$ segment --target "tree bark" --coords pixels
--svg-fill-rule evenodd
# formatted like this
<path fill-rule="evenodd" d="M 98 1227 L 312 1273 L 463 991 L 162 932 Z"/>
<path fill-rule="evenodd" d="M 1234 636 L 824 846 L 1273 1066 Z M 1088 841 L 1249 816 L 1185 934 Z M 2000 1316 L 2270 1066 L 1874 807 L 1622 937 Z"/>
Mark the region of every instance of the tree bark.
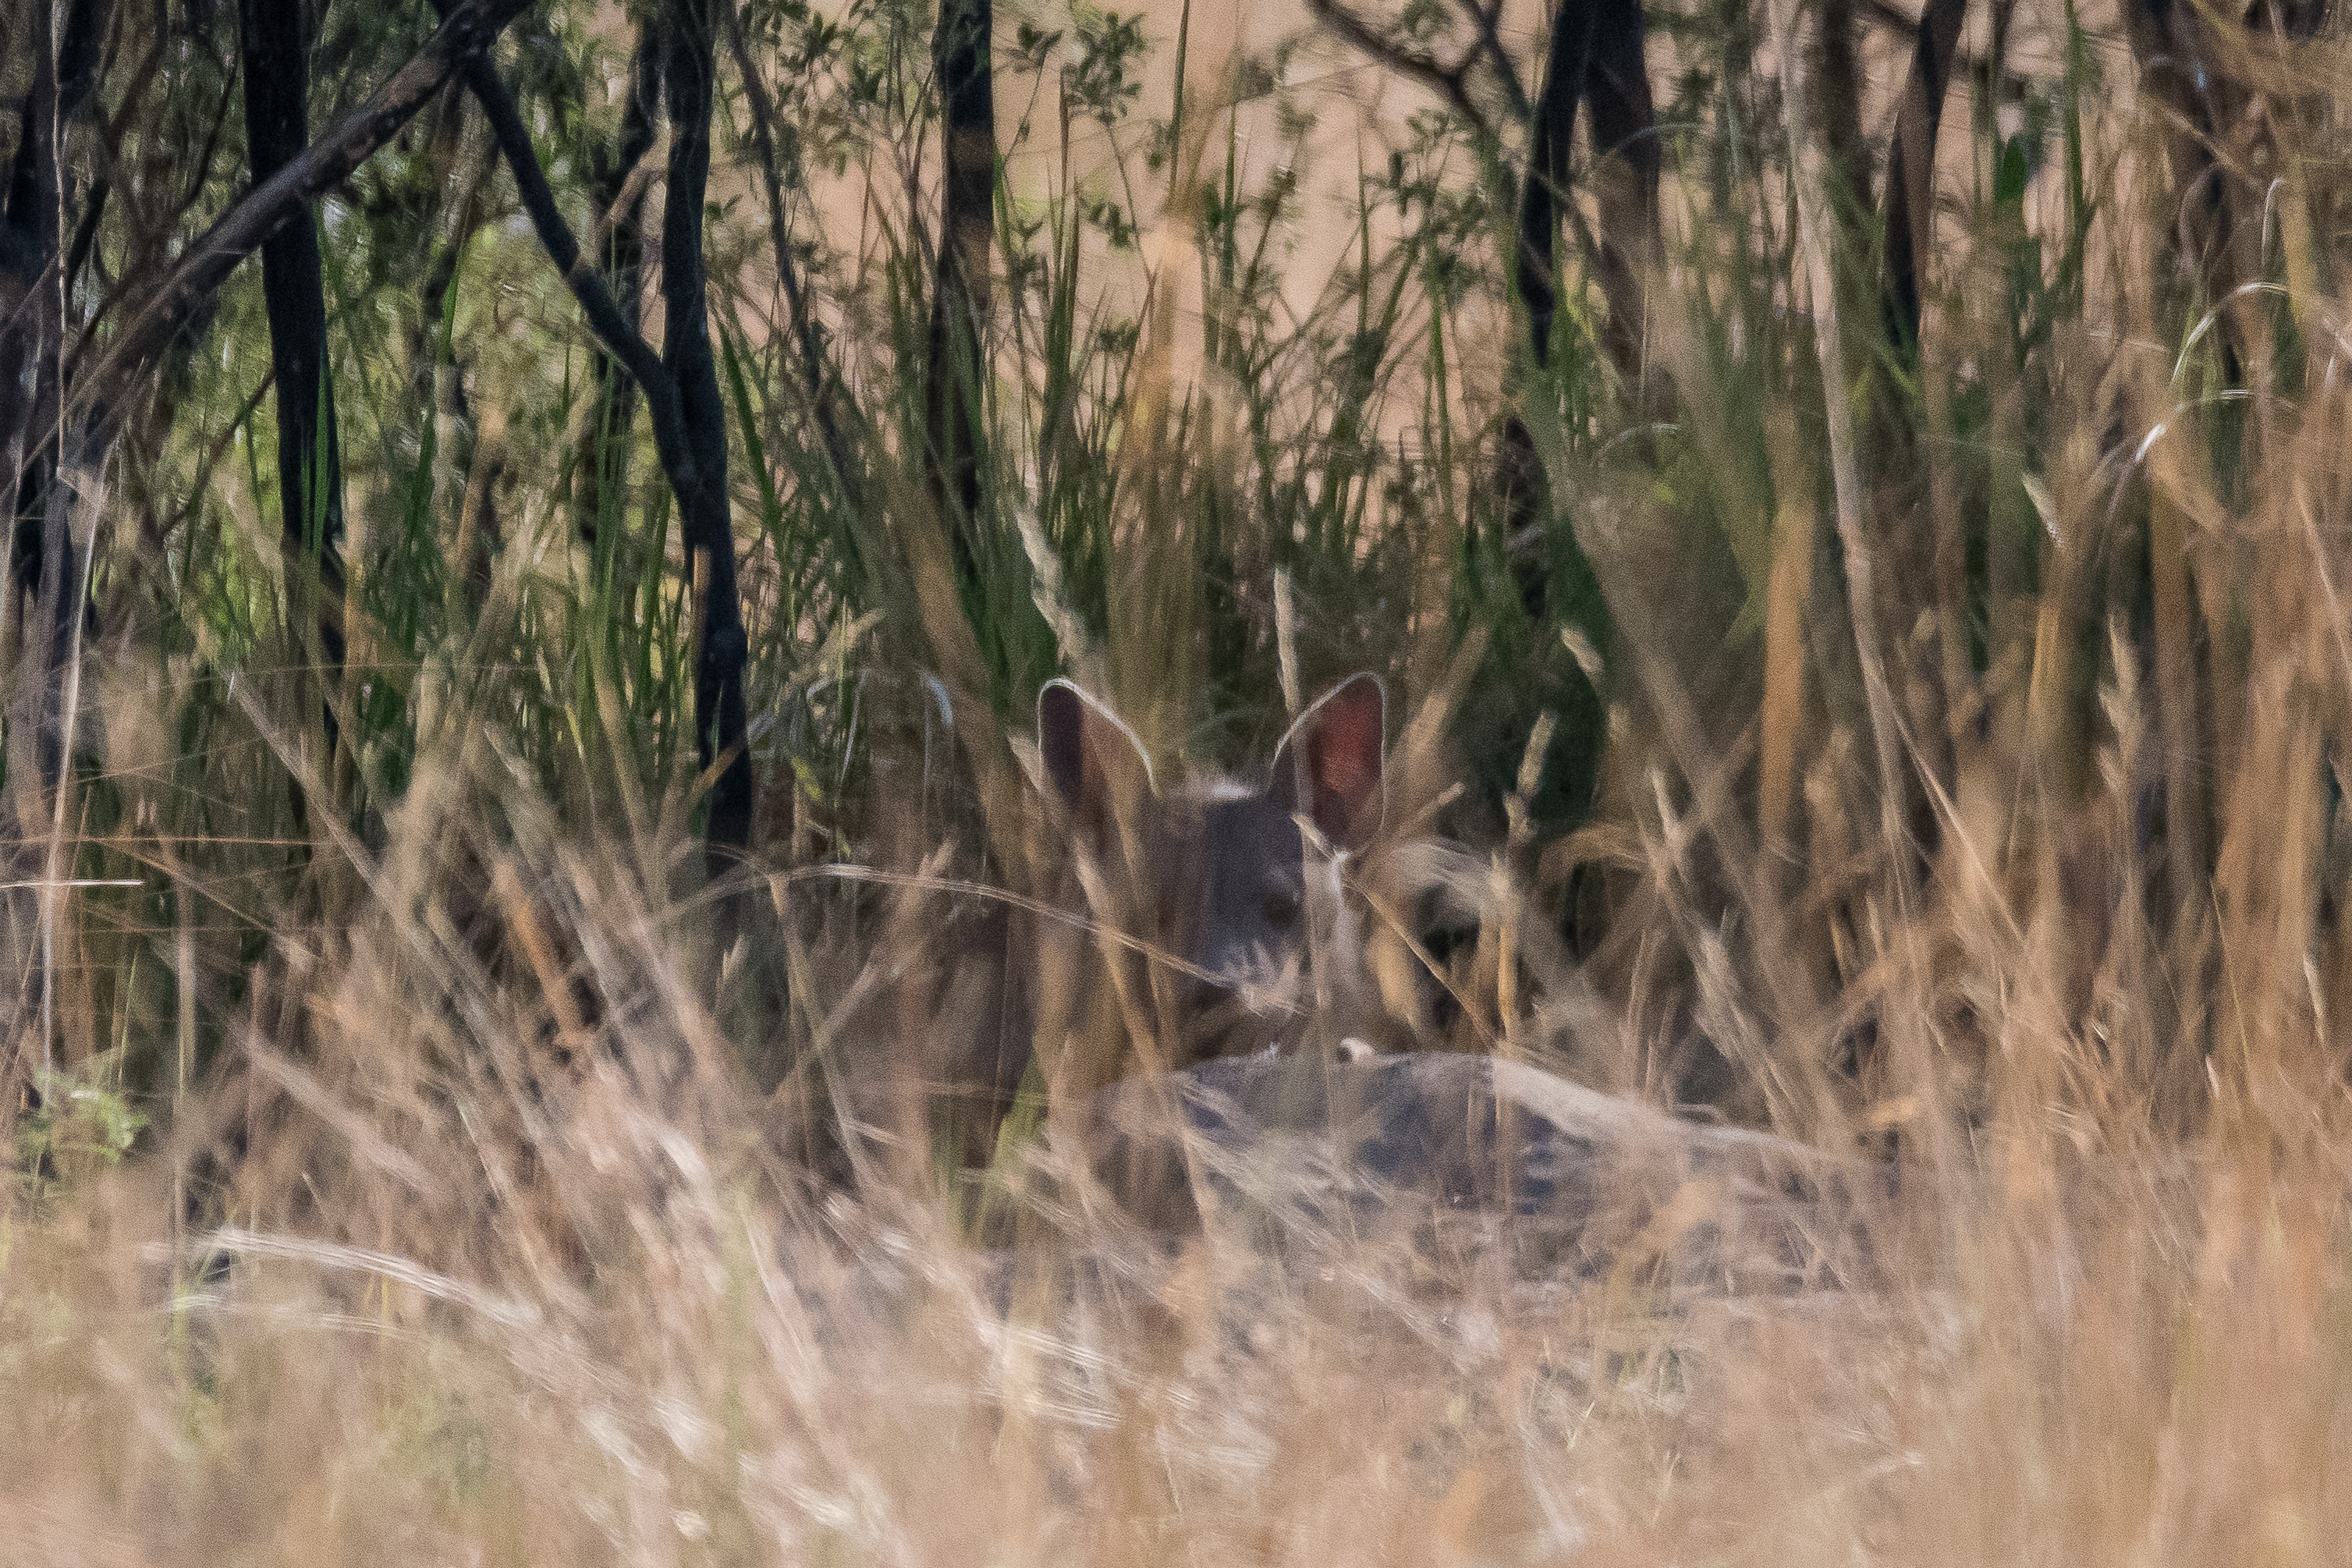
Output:
<path fill-rule="evenodd" d="M 2233 256 L 2233 228 L 2256 220 L 2265 198 L 2262 184 L 2219 156 L 2220 141 L 2245 119 L 2251 98 L 2267 89 L 2258 81 L 2240 79 L 2247 40 L 2237 34 L 2259 30 L 2293 41 L 2309 39 L 2325 26 L 2330 0 L 2273 0 L 2239 8 L 2207 9 L 2182 0 L 2127 0 L 2123 12 L 2144 91 L 2158 103 L 2171 184 L 2172 264 L 2193 299 L 2221 306 L 2259 267 Z M 2243 386 L 2241 306 L 2222 309 L 2216 329 L 2227 381 L 2231 386 Z"/>
<path fill-rule="evenodd" d="M 327 748 L 321 776 L 332 780 L 339 727 L 335 710 L 344 659 L 341 474 L 332 380 L 329 364 L 321 259 L 311 204 L 305 202 L 297 216 L 280 226 L 261 246 L 264 301 L 270 331 L 278 427 L 278 462 L 289 620 L 308 642 L 315 616 L 314 679 Z M 248 154 L 257 188 L 309 152 L 308 91 L 310 39 L 300 0 L 240 0 L 240 35 Z"/>
<path fill-rule="evenodd" d="M 52 32 L 48 7 L 35 6 L 35 75 L 23 103 L 19 140 L 0 217 L 0 492 L 12 522 L 10 592 L 20 613 L 22 658 L 12 718 L 18 735 L 30 738 L 29 792 L 16 792 L 19 830 L 28 841 L 41 830 L 37 809 L 62 780 L 66 763 L 64 678 L 81 607 L 82 552 L 68 523 L 71 500 L 61 481 L 56 432 L 33 411 L 54 399 L 65 335 L 61 209 L 67 203 L 64 138 L 95 90 L 109 12 L 104 0 L 74 0 L 60 32 Z"/>
<path fill-rule="evenodd" d="M 51 431 L 36 411 L 54 400 L 64 336 L 60 210 L 66 202 L 63 139 L 95 89 L 108 16 L 106 0 L 74 0 L 60 33 L 52 32 L 49 7 L 34 6 L 34 77 L 20 107 L 18 142 L 0 206 L 0 515 L 14 522 L 12 584 L 20 599 L 39 598 L 44 582 L 74 570 L 44 531 L 58 458 Z M 45 752 L 41 774 L 45 785 L 55 783 L 57 759 Z"/>
<path fill-rule="evenodd" d="M 664 60 L 661 32 L 649 19 L 638 22 L 632 55 L 631 89 L 617 145 L 592 155 L 590 206 L 604 238 L 597 259 L 609 290 L 632 329 L 639 328 L 646 246 L 642 222 L 646 182 L 631 177 L 653 149 L 663 89 Z M 593 549 L 608 500 L 625 493 L 630 451 L 629 433 L 635 413 L 635 383 L 621 362 L 600 344 L 593 351 L 590 416 L 573 462 L 572 512 L 576 535 Z"/>
<path fill-rule="evenodd" d="M 1921 259 L 1932 252 L 1935 159 L 1941 114 L 1968 0 L 1930 0 L 1920 25 L 1889 151 L 1883 202 L 1886 266 L 1881 303 L 1890 342 L 1900 353 L 1916 353 L 1922 313 Z"/>
<path fill-rule="evenodd" d="M 991 305 L 990 265 L 996 164 L 992 58 L 992 0 L 942 0 L 932 42 L 932 60 L 943 112 L 943 207 L 929 328 L 926 411 L 930 489 L 966 575 L 977 571 L 983 441 L 984 330 Z"/>
<path fill-rule="evenodd" d="M 58 184 L 60 103 L 50 7 L 33 6 L 33 79 L 20 104 L 17 142 L 0 212 L 0 494 L 11 531 L 11 594 L 19 598 L 32 593 L 41 566 L 39 519 L 46 503 L 46 485 L 37 458 L 37 416 L 41 388 L 57 377 L 62 328 L 54 269 L 58 260 Z"/>
<path fill-rule="evenodd" d="M 33 74 L 20 110 L 16 147 L 0 202 L 0 518 L 9 522 L 10 571 L 1 580 L 22 632 L 16 688 L 9 700 L 8 774 L 12 842 L 0 860 L 9 872 L 3 918 L 9 952 L 39 957 L 0 1000 L 0 1044 L 12 1101 L 25 1090 L 22 1067 L 50 1062 L 54 955 L 47 942 L 26 940 L 48 931 L 55 906 L 62 784 L 70 752 L 70 717 L 76 709 L 74 635 L 81 622 L 89 519 L 95 515 L 97 478 L 85 448 L 62 470 L 58 442 L 39 412 L 57 394 L 67 321 L 60 220 L 70 200 L 66 172 L 65 137 L 95 89 L 107 16 L 103 0 L 74 0 L 57 32 L 48 5 L 33 7 Z M 28 998 L 37 990 L 37 1045 L 26 1040 Z"/>
<path fill-rule="evenodd" d="M 662 236 L 665 345 L 658 354 L 624 314 L 561 212 L 516 105 L 488 58 L 477 53 L 462 63 L 464 80 L 480 103 L 536 233 L 601 342 L 621 362 L 645 395 L 659 460 L 678 503 L 695 598 L 695 724 L 698 755 L 711 784 L 706 828 L 706 868 L 714 879 L 738 866 L 749 845 L 753 794 L 743 681 L 749 645 L 742 620 L 727 482 L 725 418 L 708 330 L 701 220 L 708 182 L 715 63 L 715 0 L 673 0 L 662 15 L 665 84 L 671 132 Z"/>
<path fill-rule="evenodd" d="M 1628 374 L 1638 369 L 1643 301 L 1639 266 L 1626 256 L 1629 245 L 1645 253 L 1654 239 L 1660 157 L 1644 55 L 1646 29 L 1641 0 L 1563 0 L 1554 16 L 1545 68 L 1533 109 L 1527 176 L 1519 195 L 1517 260 L 1519 289 L 1528 310 L 1530 342 L 1536 363 L 1547 365 L 1557 310 L 1557 239 L 1562 205 L 1568 198 L 1571 138 L 1579 103 L 1589 100 L 1589 136 L 1596 161 L 1622 158 L 1633 172 L 1632 199 L 1609 204 L 1602 216 L 1601 278 L 1611 312 L 1608 345 L 1612 358 Z"/>
<path fill-rule="evenodd" d="M 1589 96 L 1590 137 L 1597 163 L 1612 163 L 1620 177 L 1602 183 L 1601 253 L 1595 262 L 1610 312 L 1603 345 L 1621 373 L 1630 380 L 1642 373 L 1646 270 L 1655 253 L 1660 155 L 1645 61 L 1646 26 L 1641 0 L 1563 0 L 1556 14 L 1533 110 L 1527 171 L 1519 195 L 1513 261 L 1517 286 L 1527 310 L 1532 363 L 1548 369 L 1558 308 L 1557 246 L 1562 206 L 1568 198 L 1570 147 L 1577 108 Z M 1549 610 L 1548 551 L 1540 547 L 1544 479 L 1531 435 L 1516 413 L 1505 422 L 1493 474 L 1523 605 L 1532 617 Z"/>
<path fill-rule="evenodd" d="M 63 334 L 57 297 L 60 133 L 96 87 L 106 15 L 105 0 L 74 0 L 62 37 L 49 34 L 50 5 L 34 5 L 36 82 L 27 96 L 0 220 L 0 518 L 13 519 L 26 509 L 18 481 L 32 457 L 44 549 L 41 625 L 47 632 L 48 658 L 27 661 L 12 724 L 12 744 L 26 765 L 11 770 L 12 780 L 57 783 L 64 766 L 59 649 L 69 645 L 82 563 L 68 555 L 73 542 L 66 508 L 50 506 L 57 437 L 63 433 L 79 472 L 100 475 L 114 436 L 158 363 L 212 310 L 220 286 L 239 264 L 394 135 L 467 59 L 478 58 L 530 0 L 462 0 L 434 37 L 358 111 L 345 118 L 329 136 L 262 181 L 184 249 L 161 278 L 123 299 L 120 327 L 104 340 L 87 335 L 59 367 Z M 44 731 L 58 738 L 36 747 L 32 739 Z"/>
<path fill-rule="evenodd" d="M 1539 367 L 1549 366 L 1558 305 L 1557 246 L 1560 205 L 1567 200 L 1573 123 L 1592 56 L 1597 6 L 1593 0 L 1564 0 L 1554 12 L 1544 68 L 1535 102 L 1526 174 L 1520 189 L 1516 234 L 1517 286 L 1527 309 L 1532 360 Z"/>
<path fill-rule="evenodd" d="M 1844 244 L 1863 239 L 1860 220 L 1869 202 L 1872 172 L 1861 124 L 1861 66 L 1858 58 L 1855 0 L 1821 0 L 1819 37 L 1808 60 L 1818 85 L 1813 96 L 1816 127 L 1828 160 L 1835 220 Z"/>
<path fill-rule="evenodd" d="M 1608 346 L 1613 361 L 1629 375 L 1641 373 L 1647 306 L 1646 278 L 1655 260 L 1662 155 L 1645 58 L 1646 19 L 1641 0 L 1598 0 L 1586 75 L 1589 137 L 1599 173 L 1599 278 L 1611 311 Z"/>
<path fill-rule="evenodd" d="M 741 615 L 728 489 L 726 415 L 708 331 L 703 226 L 714 100 L 717 0 L 673 0 L 668 16 L 666 87 L 671 134 L 662 233 L 662 284 L 666 318 L 662 359 L 675 384 L 692 464 L 682 473 L 674 473 L 696 599 L 695 721 L 699 760 L 711 781 L 706 831 L 706 866 L 714 879 L 734 868 L 749 847 L 753 801 L 753 773 L 748 751 L 744 679 L 749 647 Z"/>

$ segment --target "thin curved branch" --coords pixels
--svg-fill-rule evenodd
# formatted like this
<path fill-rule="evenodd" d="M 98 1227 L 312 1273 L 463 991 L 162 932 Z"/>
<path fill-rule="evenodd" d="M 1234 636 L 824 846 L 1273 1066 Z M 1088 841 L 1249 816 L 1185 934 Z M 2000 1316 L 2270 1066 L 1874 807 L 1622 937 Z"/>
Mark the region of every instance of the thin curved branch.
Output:
<path fill-rule="evenodd" d="M 706 326 L 700 230 L 715 68 L 709 0 L 686 0 L 668 18 L 663 83 L 671 121 L 663 245 L 666 351 L 658 353 L 626 318 L 562 214 L 512 97 L 487 56 L 464 61 L 462 78 L 481 106 L 539 238 L 604 348 L 625 367 L 645 395 L 660 465 L 679 505 L 698 605 L 695 620 L 695 727 L 702 766 L 711 781 L 706 835 L 707 865 L 714 879 L 736 864 L 750 840 L 753 788 L 745 735 L 742 675 L 746 648 L 725 484 L 725 426 Z"/>
<path fill-rule="evenodd" d="M 628 320 L 607 289 L 598 268 L 583 247 L 562 214 L 512 97 L 487 57 L 468 61 L 461 72 L 466 86 L 479 102 L 539 240 L 574 298 L 599 342 L 629 371 L 646 395 L 658 453 L 666 471 L 682 487 L 694 483 L 696 470 L 677 384 L 661 356 Z"/>
<path fill-rule="evenodd" d="M 730 48 L 751 114 L 753 140 L 769 207 L 776 269 L 800 354 L 804 395 L 836 481 L 845 495 L 852 495 L 852 457 L 832 394 L 832 380 L 791 247 L 780 161 L 773 133 L 773 107 L 751 55 L 736 5 L 730 0 L 721 0 Z"/>

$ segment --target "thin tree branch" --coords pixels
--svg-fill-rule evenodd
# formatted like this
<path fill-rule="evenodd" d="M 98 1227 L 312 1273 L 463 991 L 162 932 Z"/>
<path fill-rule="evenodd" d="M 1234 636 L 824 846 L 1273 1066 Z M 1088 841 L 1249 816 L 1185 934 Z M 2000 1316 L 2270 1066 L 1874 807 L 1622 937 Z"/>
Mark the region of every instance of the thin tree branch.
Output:
<path fill-rule="evenodd" d="M 800 354 L 804 395 L 838 485 L 855 501 L 851 455 L 832 395 L 832 381 L 814 321 L 803 289 L 791 245 L 779 159 L 772 131 L 773 107 L 752 60 L 733 0 L 720 0 L 732 53 L 751 113 L 754 142 L 770 210 L 772 247 L 778 276 Z"/>
<path fill-rule="evenodd" d="M 658 354 L 625 317 L 562 215 L 510 93 L 486 56 L 463 62 L 463 80 L 480 103 L 538 236 L 604 347 L 624 364 L 645 395 L 662 469 L 678 500 L 697 606 L 695 726 L 703 768 L 712 780 L 705 863 L 714 879 L 736 864 L 749 843 L 753 793 L 741 687 L 745 647 L 725 486 L 724 411 L 718 394 L 704 310 L 700 222 L 707 175 L 714 68 L 709 12 L 686 0 L 669 16 L 664 84 L 671 121 L 663 245 L 666 343 Z"/>
<path fill-rule="evenodd" d="M 1498 26 L 1503 0 L 1495 0 L 1491 5 L 1481 5 L 1478 0 L 1459 0 L 1462 9 L 1471 17 L 1478 30 L 1480 49 L 1488 57 L 1489 68 L 1502 86 L 1515 118 L 1524 121 L 1532 114 L 1532 105 L 1513 59 L 1501 42 Z M 1465 68 L 1475 55 L 1465 58 Z"/>
<path fill-rule="evenodd" d="M 693 605 L 694 716 L 698 754 L 709 786 L 705 835 L 705 874 L 716 882 L 739 867 L 751 838 L 756 785 L 747 743 L 748 715 L 743 684 L 750 646 L 742 615 L 727 474 L 727 417 L 709 330 L 704 219 L 716 93 L 716 0 L 669 0 L 664 88 L 671 131 L 662 228 L 663 355 L 693 461 L 671 477 L 678 494 L 682 540 L 688 549 Z M 740 927 L 744 904 L 740 895 L 730 895 L 717 911 L 717 950 L 724 952 Z"/>
<path fill-rule="evenodd" d="M 1922 314 L 1921 266 L 1933 243 L 1935 157 L 1941 113 L 1968 0 L 1930 0 L 1915 37 L 1914 55 L 1898 109 L 1882 200 L 1886 260 L 1883 301 L 1888 332 L 1897 346 L 1917 343 Z"/>
<path fill-rule="evenodd" d="M 690 486 L 698 479 L 677 384 L 659 353 L 629 321 L 608 290 L 593 260 L 585 253 L 561 212 L 513 99 L 487 58 L 477 58 L 462 67 L 463 80 L 480 104 L 537 236 L 601 343 L 622 363 L 645 393 L 661 463 L 675 485 Z"/>

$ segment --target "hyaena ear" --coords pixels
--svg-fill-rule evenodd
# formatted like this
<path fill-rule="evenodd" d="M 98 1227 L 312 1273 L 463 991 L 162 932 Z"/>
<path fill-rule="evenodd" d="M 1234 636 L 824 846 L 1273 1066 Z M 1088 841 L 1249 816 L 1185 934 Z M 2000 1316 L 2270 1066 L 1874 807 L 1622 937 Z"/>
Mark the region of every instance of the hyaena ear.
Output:
<path fill-rule="evenodd" d="M 1046 684 L 1039 693 L 1037 731 L 1045 784 L 1062 807 L 1098 849 L 1108 842 L 1115 824 L 1154 792 L 1153 772 L 1136 734 L 1107 706 L 1066 679 L 1057 679 Z"/>
<path fill-rule="evenodd" d="M 1352 852 L 1362 850 L 1378 830 L 1384 809 L 1383 763 L 1385 696 L 1380 678 L 1363 671 L 1326 692 L 1295 722 L 1276 756 L 1270 795 L 1286 809 L 1297 811 L 1297 791 L 1302 780 L 1308 793 L 1307 815 L 1329 843 Z"/>

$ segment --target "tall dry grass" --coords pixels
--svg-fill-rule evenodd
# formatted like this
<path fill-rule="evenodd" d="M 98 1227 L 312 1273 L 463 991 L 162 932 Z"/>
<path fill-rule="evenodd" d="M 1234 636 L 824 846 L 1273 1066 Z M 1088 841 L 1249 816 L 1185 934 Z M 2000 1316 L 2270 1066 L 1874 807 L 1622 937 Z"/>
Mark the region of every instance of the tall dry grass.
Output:
<path fill-rule="evenodd" d="M 1877 1232 L 1874 1288 L 1800 1295 L 1657 1297 L 1633 1270 L 1580 1283 L 1520 1276 L 1487 1257 L 1437 1270 L 1416 1235 L 1340 1228 L 1271 1251 L 1239 1222 L 1174 1249 L 1139 1232 L 1045 1139 L 1062 1247 L 985 1248 L 933 1159 L 877 1116 L 850 1172 L 813 1183 L 779 1108 L 746 1079 L 679 963 L 672 907 L 510 790 L 501 804 L 428 768 L 346 928 L 281 966 L 239 1027 L 237 1065 L 187 1097 L 156 1141 L 106 1170 L 69 1151 L 102 1140 L 59 1099 L 51 1185 L 16 1194 L 0 1253 L 7 1558 L 28 1562 L 1794 1562 L 2320 1563 L 2336 1560 L 2348 1526 L 2341 1089 L 2297 1071 L 2326 1042 L 2289 1024 L 2263 1081 L 2216 1065 L 2217 1100 L 2187 1136 L 2100 1104 L 2076 1041 L 2009 1007 L 1981 1115 L 1908 1156 Z M 891 970 L 939 962 L 922 922 L 890 943 L 807 953 L 808 985 L 846 1010 L 835 1047 L 912 1058 L 957 1016 L 893 1005 Z M 461 930 L 446 897 L 455 861 L 482 858 L 491 895 Z M 2031 973 L 2029 943 L 2005 922 L 1968 932 L 1971 948 Z"/>

